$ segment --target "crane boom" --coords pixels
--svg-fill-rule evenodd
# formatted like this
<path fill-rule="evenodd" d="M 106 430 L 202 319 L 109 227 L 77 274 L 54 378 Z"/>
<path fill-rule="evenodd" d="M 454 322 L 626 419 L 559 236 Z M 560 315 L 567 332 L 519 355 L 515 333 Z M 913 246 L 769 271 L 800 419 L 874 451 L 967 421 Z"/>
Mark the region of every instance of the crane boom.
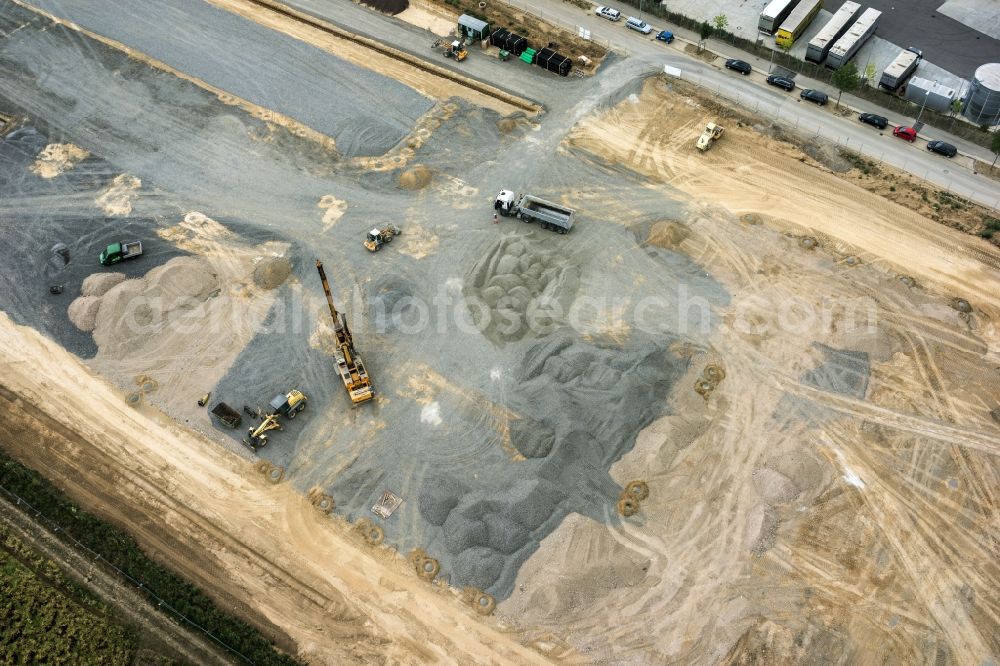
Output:
<path fill-rule="evenodd" d="M 353 344 L 353 338 L 347 325 L 345 317 L 336 310 L 332 295 L 322 262 L 317 259 L 316 265 L 326 297 L 334 325 L 335 334 L 337 342 L 334 354 L 337 364 L 338 372 L 345 386 L 353 405 L 357 405 L 374 397 L 374 390 L 371 385 L 370 379 L 364 365 Z"/>
<path fill-rule="evenodd" d="M 329 285 L 322 262 L 317 259 L 316 262 L 316 266 L 321 279 L 322 284 L 328 304 L 332 319 L 335 325 L 339 330 L 340 324 L 340 318 L 334 303 Z"/>

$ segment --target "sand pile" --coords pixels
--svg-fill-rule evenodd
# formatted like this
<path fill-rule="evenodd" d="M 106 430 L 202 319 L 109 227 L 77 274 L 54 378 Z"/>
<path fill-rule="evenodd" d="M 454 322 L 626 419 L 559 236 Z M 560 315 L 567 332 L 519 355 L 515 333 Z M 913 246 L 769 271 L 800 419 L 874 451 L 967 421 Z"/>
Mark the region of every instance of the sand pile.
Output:
<path fill-rule="evenodd" d="M 112 287 L 101 296 L 86 296 L 76 300 L 84 302 L 70 309 L 79 315 L 78 328 L 90 323 L 86 318 L 93 308 L 97 308 L 95 319 L 91 327 L 95 341 L 106 355 L 124 357 L 140 349 L 161 332 L 173 329 L 180 331 L 191 327 L 203 314 L 199 308 L 221 285 L 216 275 L 204 260 L 193 257 L 179 257 L 151 270 L 144 278 L 127 280 Z M 163 353 L 184 353 L 179 349 Z"/>
<path fill-rule="evenodd" d="M 254 269 L 253 278 L 256 285 L 263 289 L 274 289 L 282 285 L 287 279 L 291 273 L 292 268 L 290 260 L 286 257 L 268 257 L 261 260 Z"/>
<path fill-rule="evenodd" d="M 89 156 L 89 152 L 71 144 L 48 144 L 38 155 L 36 161 L 31 165 L 30 170 L 42 178 L 50 179 L 68 170 Z"/>
<path fill-rule="evenodd" d="M 422 165 L 417 165 L 403 172 L 399 178 L 399 186 L 405 189 L 414 190 L 422 189 L 430 183 L 432 176 L 432 172 L 426 167 Z"/>
<path fill-rule="evenodd" d="M 95 200 L 95 204 L 104 211 L 108 217 L 122 217 L 131 214 L 134 202 L 138 197 L 138 191 L 141 186 L 141 180 L 135 177 L 124 173 L 116 177 L 101 193 Z"/>
<path fill-rule="evenodd" d="M 799 494 L 799 490 L 789 478 L 779 472 L 772 469 L 763 468 L 753 471 L 753 479 L 756 490 L 765 501 L 774 504 L 783 503 L 795 498 Z"/>
<path fill-rule="evenodd" d="M 690 235 L 690 230 L 686 227 L 675 221 L 663 221 L 653 224 L 647 237 L 647 242 L 652 245 L 668 249 L 675 249 Z"/>
<path fill-rule="evenodd" d="M 83 282 L 81 288 L 81 295 L 85 297 L 98 297 L 102 296 L 113 287 L 123 282 L 127 277 L 121 273 L 94 273 L 87 277 Z"/>
<path fill-rule="evenodd" d="M 579 272 L 564 256 L 551 252 L 539 250 L 532 238 L 508 236 L 499 240 L 473 267 L 467 277 L 463 292 L 470 303 L 470 311 L 475 322 L 491 340 L 509 342 L 519 340 L 532 333 L 537 334 L 547 332 L 560 322 L 569 310 L 580 284 Z M 529 311 L 533 314 L 530 319 L 526 316 Z"/>
<path fill-rule="evenodd" d="M 70 305 L 68 309 L 68 316 L 71 322 L 80 330 L 86 332 L 90 332 L 94 330 L 99 309 L 101 305 L 101 298 L 96 296 L 82 296 L 75 299 Z"/>

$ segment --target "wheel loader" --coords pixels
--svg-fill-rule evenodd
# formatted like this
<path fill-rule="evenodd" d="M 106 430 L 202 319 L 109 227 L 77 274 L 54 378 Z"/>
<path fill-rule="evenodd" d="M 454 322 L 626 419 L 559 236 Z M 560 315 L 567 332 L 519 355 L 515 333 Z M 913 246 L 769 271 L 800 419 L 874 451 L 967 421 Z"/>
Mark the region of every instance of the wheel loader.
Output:
<path fill-rule="evenodd" d="M 369 231 L 364 242 L 364 246 L 371 252 L 377 252 L 383 245 L 391 242 L 393 238 L 401 233 L 400 229 L 393 225 L 389 224 L 381 228 L 376 227 Z"/>
<path fill-rule="evenodd" d="M 268 437 L 266 433 L 272 430 L 284 430 L 279 421 L 279 415 L 293 420 L 296 415 L 304 409 L 307 403 L 307 398 L 301 391 L 294 389 L 286 393 L 277 395 L 269 402 L 269 412 L 262 416 L 262 422 L 256 428 L 252 427 L 248 429 L 248 437 L 243 439 L 243 443 L 255 452 L 268 444 Z"/>

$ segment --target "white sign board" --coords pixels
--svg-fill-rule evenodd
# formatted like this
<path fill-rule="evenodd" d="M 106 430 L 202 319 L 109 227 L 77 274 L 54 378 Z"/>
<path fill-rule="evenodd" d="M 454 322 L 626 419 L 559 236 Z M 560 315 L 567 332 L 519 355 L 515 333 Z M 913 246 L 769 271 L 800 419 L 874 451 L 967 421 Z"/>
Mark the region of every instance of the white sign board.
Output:
<path fill-rule="evenodd" d="M 668 65 L 664 65 L 664 73 L 675 78 L 681 78 L 682 70 Z"/>
<path fill-rule="evenodd" d="M 591 34 L 590 30 L 585 28 L 581 26 L 578 26 L 578 36 L 585 40 L 591 40 Z"/>

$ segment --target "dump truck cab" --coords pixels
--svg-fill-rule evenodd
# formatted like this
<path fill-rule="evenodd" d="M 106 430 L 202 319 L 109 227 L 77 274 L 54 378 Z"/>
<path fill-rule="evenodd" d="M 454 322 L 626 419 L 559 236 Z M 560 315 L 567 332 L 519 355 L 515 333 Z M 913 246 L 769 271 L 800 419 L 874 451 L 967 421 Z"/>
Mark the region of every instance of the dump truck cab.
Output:
<path fill-rule="evenodd" d="M 494 209 L 506 216 L 516 213 L 516 209 L 517 197 L 515 192 L 507 190 L 501 190 L 496 197 L 494 204 Z"/>
<path fill-rule="evenodd" d="M 279 394 L 274 397 L 269 404 L 271 413 L 285 416 L 290 419 L 294 418 L 296 414 L 304 409 L 307 403 L 307 399 L 302 392 L 293 389 L 286 394 Z"/>

